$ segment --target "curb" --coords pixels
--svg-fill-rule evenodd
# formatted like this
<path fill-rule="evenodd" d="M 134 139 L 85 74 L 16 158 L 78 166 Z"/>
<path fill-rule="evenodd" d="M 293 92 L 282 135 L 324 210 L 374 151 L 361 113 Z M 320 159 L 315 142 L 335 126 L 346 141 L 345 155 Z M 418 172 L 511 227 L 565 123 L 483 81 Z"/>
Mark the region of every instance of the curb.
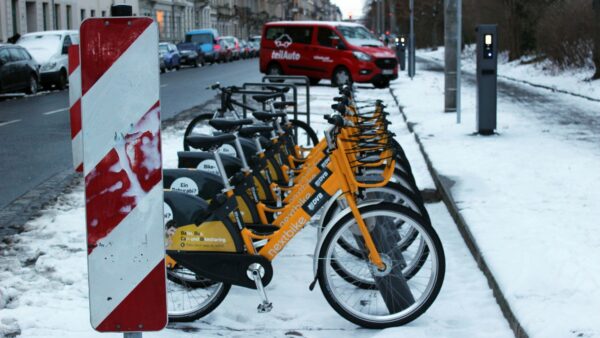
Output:
<path fill-rule="evenodd" d="M 477 263 L 478 267 L 483 273 L 486 278 L 496 300 L 502 312 L 514 334 L 518 338 L 529 338 L 529 336 L 510 307 L 508 302 L 496 279 L 492 273 L 480 250 L 478 245 L 468 225 L 461 214 L 458 207 L 451 194 L 451 186 L 447 180 L 437 172 L 419 136 L 414 130 L 413 126 L 409 122 L 393 90 L 390 87 L 390 92 L 409 130 L 413 135 L 425 160 L 429 171 L 445 205 L 448 209 L 456 225 L 471 254 Z"/>
<path fill-rule="evenodd" d="M 57 200 L 59 196 L 67 192 L 82 179 L 81 173 L 75 173 L 71 168 L 58 173 L 10 203 L 0 210 L 0 240 L 5 240 L 5 238 L 22 232 L 26 222 L 40 215 L 40 212 L 46 207 Z"/>

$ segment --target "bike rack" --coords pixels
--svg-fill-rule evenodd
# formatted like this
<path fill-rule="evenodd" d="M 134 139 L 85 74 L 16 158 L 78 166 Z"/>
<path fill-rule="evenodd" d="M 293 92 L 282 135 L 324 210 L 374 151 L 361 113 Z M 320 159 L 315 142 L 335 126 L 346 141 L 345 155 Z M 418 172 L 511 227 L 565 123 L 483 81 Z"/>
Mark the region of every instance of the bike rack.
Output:
<path fill-rule="evenodd" d="M 283 81 L 281 82 L 291 81 L 287 83 L 296 86 L 300 85 L 305 87 L 306 99 L 306 112 L 298 112 L 297 94 L 294 98 L 295 105 L 294 108 L 297 113 L 301 115 L 306 115 L 306 123 L 310 126 L 310 79 L 306 76 L 280 75 L 267 75 L 262 78 L 263 84 L 266 80 L 270 80 L 270 85 L 275 84 L 274 81 Z"/>

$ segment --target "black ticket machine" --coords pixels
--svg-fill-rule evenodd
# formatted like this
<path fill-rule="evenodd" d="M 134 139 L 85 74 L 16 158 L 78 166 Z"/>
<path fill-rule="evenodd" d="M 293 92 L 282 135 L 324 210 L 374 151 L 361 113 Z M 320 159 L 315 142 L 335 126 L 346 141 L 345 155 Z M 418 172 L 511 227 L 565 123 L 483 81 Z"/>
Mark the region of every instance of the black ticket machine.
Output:
<path fill-rule="evenodd" d="M 476 27 L 477 37 L 477 125 L 478 133 L 484 135 L 489 135 L 493 134 L 497 124 L 497 67 L 498 45 L 497 25 L 480 25 Z"/>

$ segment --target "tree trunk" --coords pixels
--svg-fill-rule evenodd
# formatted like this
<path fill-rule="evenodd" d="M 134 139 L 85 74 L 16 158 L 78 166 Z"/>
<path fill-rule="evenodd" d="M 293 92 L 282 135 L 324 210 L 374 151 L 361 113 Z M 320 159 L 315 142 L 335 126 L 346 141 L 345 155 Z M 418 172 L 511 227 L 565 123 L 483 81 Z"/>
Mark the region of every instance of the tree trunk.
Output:
<path fill-rule="evenodd" d="M 505 0 L 506 7 L 507 11 L 508 34 L 509 48 L 509 61 L 513 61 L 517 59 L 521 56 L 521 39 L 519 27 L 519 20 L 517 10 L 517 0 Z"/>
<path fill-rule="evenodd" d="M 600 79 L 600 0 L 593 0 L 594 17 L 593 38 L 594 43 L 593 60 L 595 67 L 595 73 L 592 79 L 595 80 Z"/>

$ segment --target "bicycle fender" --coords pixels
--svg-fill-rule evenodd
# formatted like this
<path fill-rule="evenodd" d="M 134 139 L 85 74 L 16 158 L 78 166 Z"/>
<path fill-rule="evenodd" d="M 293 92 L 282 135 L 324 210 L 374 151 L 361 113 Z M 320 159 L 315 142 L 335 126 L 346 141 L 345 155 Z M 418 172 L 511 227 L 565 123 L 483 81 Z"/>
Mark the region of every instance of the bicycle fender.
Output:
<path fill-rule="evenodd" d="M 321 228 L 322 230 L 326 224 L 323 224 L 324 220 L 324 217 L 323 217 L 334 204 L 335 203 L 337 203 L 337 199 L 342 195 L 342 191 L 338 190 L 326 203 L 322 208 L 321 217 L 318 222 L 319 235 L 318 239 L 322 238 L 320 237 L 321 232 Z"/>
<path fill-rule="evenodd" d="M 321 249 L 324 240 L 327 236 L 329 232 L 333 229 L 335 224 L 340 221 L 343 217 L 352 212 L 350 208 L 346 208 L 336 215 L 334 216 L 325 230 L 323 230 L 318 239 L 313 258 L 313 268 L 314 278 L 317 278 L 317 273 L 319 257 L 319 253 Z M 383 202 L 383 200 L 379 199 L 364 201 L 357 205 L 358 208 L 364 207 Z"/>

